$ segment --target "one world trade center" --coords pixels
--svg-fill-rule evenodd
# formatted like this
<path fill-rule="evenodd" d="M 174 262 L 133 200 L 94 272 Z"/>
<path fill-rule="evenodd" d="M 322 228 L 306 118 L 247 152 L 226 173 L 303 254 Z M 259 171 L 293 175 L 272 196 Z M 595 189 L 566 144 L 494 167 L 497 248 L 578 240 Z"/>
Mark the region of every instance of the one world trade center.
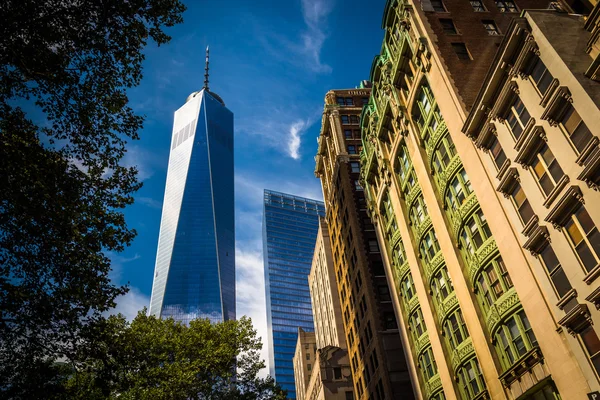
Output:
<path fill-rule="evenodd" d="M 150 309 L 150 314 L 165 318 L 171 317 L 186 324 L 192 319 L 207 318 L 214 322 L 235 319 L 235 251 L 234 218 L 233 123 L 233 114 L 226 107 L 222 99 L 208 89 L 208 51 L 207 47 L 204 88 L 188 96 L 185 104 L 175 112 L 155 268 Z"/>

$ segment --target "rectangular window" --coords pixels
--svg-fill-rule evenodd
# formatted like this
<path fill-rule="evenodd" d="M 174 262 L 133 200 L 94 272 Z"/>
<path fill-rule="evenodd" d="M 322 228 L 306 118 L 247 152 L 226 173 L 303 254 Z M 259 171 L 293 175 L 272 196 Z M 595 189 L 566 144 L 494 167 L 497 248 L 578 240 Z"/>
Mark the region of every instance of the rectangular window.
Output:
<path fill-rule="evenodd" d="M 359 117 L 356 115 L 351 115 L 350 118 L 350 123 L 353 124 L 359 124 Z"/>
<path fill-rule="evenodd" d="M 345 104 L 346 106 L 350 106 L 354 105 L 353 100 L 351 97 L 347 97 L 346 99 L 345 97 Z"/>
<path fill-rule="evenodd" d="M 600 341 L 597 335 L 592 326 L 589 326 L 579 334 L 595 369 L 598 374 L 600 374 Z"/>
<path fill-rule="evenodd" d="M 379 251 L 379 247 L 377 242 L 378 241 L 373 239 L 368 241 L 369 247 L 369 251 L 373 253 L 378 253 Z"/>
<path fill-rule="evenodd" d="M 360 166 L 359 162 L 350 162 L 351 170 L 352 173 L 359 173 L 360 171 Z"/>
<path fill-rule="evenodd" d="M 454 50 L 458 58 L 462 60 L 471 60 L 471 57 L 468 51 L 465 43 L 451 43 L 452 47 Z"/>
<path fill-rule="evenodd" d="M 561 122 L 568 134 L 571 141 L 579 153 L 581 153 L 593 137 L 593 136 L 588 128 L 582 120 L 580 116 L 572 106 L 569 106 L 569 108 L 562 119 Z"/>
<path fill-rule="evenodd" d="M 490 152 L 494 162 L 498 170 L 499 170 L 506 160 L 507 158 L 497 138 L 494 138 L 492 143 L 490 147 Z"/>
<path fill-rule="evenodd" d="M 584 206 L 582 204 L 577 211 L 571 216 L 565 227 L 566 232 L 570 240 L 571 244 L 574 248 L 586 270 L 589 272 L 598 265 L 598 261 L 600 258 L 600 234 L 598 230 Z"/>
<path fill-rule="evenodd" d="M 471 0 L 470 3 L 473 8 L 474 11 L 477 12 L 482 12 L 486 11 L 486 10 L 481 0 Z"/>
<path fill-rule="evenodd" d="M 367 97 L 363 97 L 362 99 L 362 103 L 363 105 L 367 105 L 369 101 L 369 98 Z"/>
<path fill-rule="evenodd" d="M 525 128 L 530 119 L 530 115 L 519 97 L 516 97 L 511 106 L 507 118 L 507 122 L 516 140 L 518 140 Z"/>
<path fill-rule="evenodd" d="M 570 291 L 572 287 L 561 266 L 550 244 L 549 244 L 541 251 L 540 256 L 542 262 L 546 268 L 557 293 L 559 298 L 562 298 L 566 293 Z"/>
<path fill-rule="evenodd" d="M 453 34 L 453 35 L 458 33 L 452 19 L 440 19 L 440 21 L 442 28 L 443 32 L 447 34 Z"/>
<path fill-rule="evenodd" d="M 349 145 L 348 148 L 348 154 L 357 154 L 356 150 L 356 146 L 352 145 Z"/>
<path fill-rule="evenodd" d="M 496 5 L 498 8 L 500 12 L 507 13 L 514 13 L 518 12 L 518 10 L 514 1 L 510 0 L 503 0 L 501 1 L 496 1 Z"/>
<path fill-rule="evenodd" d="M 342 97 L 337 97 L 336 100 L 337 104 L 341 106 L 344 106 L 344 98 Z"/>
<path fill-rule="evenodd" d="M 489 35 L 496 36 L 500 34 L 498 29 L 495 23 L 495 21 L 491 20 L 482 20 L 482 23 L 488 34 Z"/>
<path fill-rule="evenodd" d="M 534 214 L 533 210 L 523 190 L 519 184 L 517 184 L 516 187 L 511 194 L 511 196 L 524 225 L 526 225 L 533 216 Z"/>
<path fill-rule="evenodd" d="M 345 131 L 344 129 L 344 134 L 346 139 L 352 139 L 353 137 L 352 130 L 348 129 L 346 129 Z"/>
<path fill-rule="evenodd" d="M 560 179 L 563 177 L 564 173 L 548 146 L 544 144 L 537 154 L 533 164 L 533 171 L 539 184 L 546 196 L 548 196 L 555 187 Z"/>
<path fill-rule="evenodd" d="M 431 4 L 435 12 L 446 12 L 446 9 L 444 5 L 442 0 L 431 0 Z"/>
<path fill-rule="evenodd" d="M 553 80 L 553 77 L 539 57 L 535 56 L 537 57 L 532 65 L 531 73 L 530 74 L 532 79 L 539 91 L 542 96 L 544 95 L 550 84 Z"/>
<path fill-rule="evenodd" d="M 341 118 L 342 124 L 349 124 L 349 116 L 347 115 L 341 115 Z"/>

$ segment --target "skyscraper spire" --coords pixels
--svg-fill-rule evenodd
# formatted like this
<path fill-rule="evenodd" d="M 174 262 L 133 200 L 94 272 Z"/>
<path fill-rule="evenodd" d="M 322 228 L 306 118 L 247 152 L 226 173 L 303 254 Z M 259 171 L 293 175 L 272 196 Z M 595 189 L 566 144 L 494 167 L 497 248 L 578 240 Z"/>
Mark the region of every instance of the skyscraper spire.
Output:
<path fill-rule="evenodd" d="M 208 87 L 209 81 L 209 48 L 207 45 L 206 52 L 205 72 L 204 79 L 204 84 L 203 88 L 207 90 L 208 92 L 209 88 L 209 85 Z"/>

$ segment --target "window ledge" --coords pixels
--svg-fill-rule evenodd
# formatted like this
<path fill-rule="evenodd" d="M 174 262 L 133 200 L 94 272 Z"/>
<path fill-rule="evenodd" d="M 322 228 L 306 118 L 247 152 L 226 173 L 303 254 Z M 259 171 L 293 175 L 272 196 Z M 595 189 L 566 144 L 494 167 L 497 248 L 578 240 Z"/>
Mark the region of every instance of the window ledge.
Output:
<path fill-rule="evenodd" d="M 584 278 L 584 282 L 585 282 L 589 285 L 593 282 L 594 282 L 597 277 L 600 276 L 600 264 L 597 264 Z"/>
<path fill-rule="evenodd" d="M 514 148 L 518 151 L 520 150 L 524 143 L 530 136 L 530 134 L 533 130 L 536 122 L 535 118 L 531 117 L 530 117 L 526 124 L 524 129 L 519 138 L 516 142 Z"/>
<path fill-rule="evenodd" d="M 545 362 L 543 356 L 539 347 L 535 347 L 522 356 L 514 365 L 501 375 L 500 374 L 499 378 L 505 388 L 510 388 L 513 382 L 519 380 L 523 375 L 532 370 L 537 364 Z"/>
<path fill-rule="evenodd" d="M 565 317 L 558 321 L 558 324 L 566 328 L 569 334 L 575 336 L 582 331 L 588 326 L 592 323 L 591 315 L 588 308 L 586 304 L 579 304 L 576 306 L 567 313 Z"/>
<path fill-rule="evenodd" d="M 559 87 L 560 83 L 558 79 L 554 78 L 545 92 L 542 96 L 541 100 L 539 104 L 543 107 L 546 107 L 549 101 L 552 97 L 554 93 L 555 89 Z"/>
<path fill-rule="evenodd" d="M 594 304 L 596 308 L 596 309 L 600 310 L 600 286 L 597 288 L 584 299 Z"/>
<path fill-rule="evenodd" d="M 583 195 L 579 187 L 574 185 L 569 188 L 549 213 L 545 219 L 546 222 L 550 222 L 556 230 L 560 230 L 566 222 L 571 213 L 580 203 L 584 204 Z"/>
<path fill-rule="evenodd" d="M 551 98 L 548 102 L 548 104 L 541 117 L 542 120 L 547 120 L 552 127 L 557 126 L 564 112 L 569 104 L 573 103 L 572 94 L 566 86 L 561 86 L 555 90 Z"/>
<path fill-rule="evenodd" d="M 570 181 L 570 180 L 569 176 L 565 174 L 558 182 L 554 188 L 550 193 L 544 202 L 543 205 L 545 208 L 549 208 L 550 206 L 556 199 L 560 193 L 567 185 Z"/>
<path fill-rule="evenodd" d="M 503 164 L 501 166 L 496 176 L 497 180 L 501 180 L 506 171 L 508 170 L 511 163 L 510 159 L 507 158 Z"/>
<path fill-rule="evenodd" d="M 496 190 L 501 193 L 503 193 L 504 197 L 508 198 L 510 195 L 511 190 L 512 190 L 516 183 L 518 183 L 520 178 L 516 167 L 509 168 L 501 179 L 499 184 Z"/>
<path fill-rule="evenodd" d="M 563 310 L 566 305 L 573 299 L 577 298 L 577 292 L 575 289 L 571 289 L 561 298 L 560 299 L 556 305 L 559 309 Z"/>
<path fill-rule="evenodd" d="M 530 127 L 528 123 L 528 130 L 524 131 L 520 139 L 515 146 L 515 148 L 518 152 L 515 158 L 515 162 L 520 163 L 525 169 L 529 166 L 538 150 L 547 142 L 547 136 L 543 128 L 539 125 Z M 532 117 L 530 121 L 535 121 Z"/>
<path fill-rule="evenodd" d="M 548 230 L 546 226 L 537 226 L 529 232 L 525 233 L 528 237 L 528 239 L 523 246 L 523 248 L 529 251 L 534 256 L 538 255 L 549 241 L 550 237 Z"/>

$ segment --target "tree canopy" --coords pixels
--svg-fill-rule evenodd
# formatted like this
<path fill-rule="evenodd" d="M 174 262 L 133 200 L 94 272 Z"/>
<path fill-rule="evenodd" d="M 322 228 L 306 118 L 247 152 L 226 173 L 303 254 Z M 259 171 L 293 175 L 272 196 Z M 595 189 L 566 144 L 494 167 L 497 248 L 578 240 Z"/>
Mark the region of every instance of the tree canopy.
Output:
<path fill-rule="evenodd" d="M 91 323 L 102 323 L 102 313 L 114 307 L 116 297 L 126 292 L 126 288 L 111 283 L 109 251 L 120 252 L 132 242 L 136 232 L 125 223 L 123 209 L 133 202 L 132 194 L 140 187 L 135 168 L 122 166 L 128 140 L 136 140 L 144 119 L 128 105 L 127 90 L 139 84 L 142 77 L 143 48 L 151 41 L 161 45 L 170 42 L 165 29 L 183 21 L 184 5 L 178 0 L 8 0 L 0 2 L 0 191 L 0 398 L 44 398 L 43 394 L 58 384 L 53 378 L 62 367 L 54 362 L 58 359 L 72 360 L 80 353 L 81 333 Z"/>
<path fill-rule="evenodd" d="M 256 333 L 249 318 L 243 317 L 239 320 L 213 324 L 207 319 L 194 320 L 187 326 L 172 319 L 162 319 L 146 315 L 146 310 L 142 310 L 130 324 L 123 316 L 112 316 L 103 322 L 92 327 L 96 332 L 88 337 L 94 338 L 82 347 L 87 352 L 84 362 L 76 363 L 67 375 L 62 396 L 71 399 L 99 399 L 174 400 L 199 399 L 286 400 L 286 393 L 276 385 L 271 377 L 261 378 L 257 375 L 265 365 L 259 354 L 262 344 Z"/>

